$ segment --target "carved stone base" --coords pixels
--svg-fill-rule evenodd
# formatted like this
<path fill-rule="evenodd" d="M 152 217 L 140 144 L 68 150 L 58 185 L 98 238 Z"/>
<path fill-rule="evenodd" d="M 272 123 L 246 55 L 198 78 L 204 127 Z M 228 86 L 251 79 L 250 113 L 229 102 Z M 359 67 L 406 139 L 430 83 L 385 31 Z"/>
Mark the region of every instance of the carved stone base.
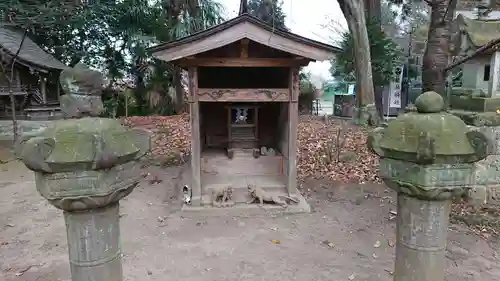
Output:
<path fill-rule="evenodd" d="M 454 198 L 460 197 L 465 194 L 465 187 L 469 186 L 472 182 L 472 177 L 474 169 L 474 165 L 469 163 L 449 164 L 419 165 L 415 163 L 386 158 L 380 158 L 380 176 L 388 186 L 398 192 L 404 193 L 410 196 L 417 198 L 431 200 L 448 200 Z"/>
<path fill-rule="evenodd" d="M 141 177 L 139 168 L 137 163 L 131 162 L 117 166 L 107 170 L 70 172 L 62 173 L 46 174 L 35 171 L 36 186 L 41 195 L 57 208 L 67 211 L 85 210 L 104 207 L 108 205 L 112 204 L 129 195 L 138 184 Z"/>

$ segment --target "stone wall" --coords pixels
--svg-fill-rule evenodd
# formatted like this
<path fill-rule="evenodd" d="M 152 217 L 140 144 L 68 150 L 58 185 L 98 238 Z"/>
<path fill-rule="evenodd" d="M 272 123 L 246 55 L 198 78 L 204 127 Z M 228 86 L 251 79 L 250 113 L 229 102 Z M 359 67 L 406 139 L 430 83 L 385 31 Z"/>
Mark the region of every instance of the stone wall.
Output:
<path fill-rule="evenodd" d="M 21 134 L 30 133 L 34 133 L 42 130 L 48 127 L 53 121 L 47 121 L 45 120 L 41 121 L 37 121 L 20 120 L 18 123 L 19 133 Z M 0 140 L 13 140 L 13 130 L 12 121 L 4 120 L 0 120 Z"/>
<path fill-rule="evenodd" d="M 482 126 L 484 127 L 475 127 L 476 129 L 485 133 L 493 142 L 493 150 L 490 156 L 483 160 L 476 163 L 476 168 L 474 180 L 474 186 L 483 186 L 487 187 L 490 191 L 490 200 L 494 200 L 498 201 L 500 196 L 500 126 L 490 127 Z"/>

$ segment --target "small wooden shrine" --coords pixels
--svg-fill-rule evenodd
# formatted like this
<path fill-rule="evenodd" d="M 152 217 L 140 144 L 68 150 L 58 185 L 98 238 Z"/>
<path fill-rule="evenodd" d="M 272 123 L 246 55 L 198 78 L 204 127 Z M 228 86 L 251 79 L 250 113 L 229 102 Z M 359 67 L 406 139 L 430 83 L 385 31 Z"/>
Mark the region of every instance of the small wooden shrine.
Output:
<path fill-rule="evenodd" d="M 291 211 L 308 211 L 309 207 L 297 191 L 296 182 L 298 104 L 299 84 L 299 68 L 313 61 L 322 61 L 330 59 L 340 51 L 338 48 L 315 41 L 270 26 L 256 18 L 243 13 L 237 17 L 224 23 L 176 41 L 159 45 L 149 49 L 156 58 L 176 64 L 189 72 L 189 98 L 192 135 L 192 156 L 191 160 L 192 178 L 191 186 L 192 196 L 192 208 L 213 204 L 221 189 L 230 186 L 232 200 L 235 205 L 247 202 L 249 198 L 249 186 L 255 186 L 274 196 L 299 198 L 300 203 L 288 205 L 301 206 Z"/>
<path fill-rule="evenodd" d="M 13 27 L 4 26 L 0 28 L 0 63 L 3 69 L 9 77 L 13 77 L 11 89 L 16 100 L 16 108 L 19 119 L 45 119 L 56 118 L 60 112 L 59 101 L 60 88 L 59 83 L 59 72 L 67 67 L 65 65 L 39 47 L 34 41 L 26 36 L 23 41 L 24 30 Z M 9 84 L 4 75 L 0 71 L 0 118 L 10 118 Z M 18 53 L 14 64 L 12 76 L 10 67 L 12 59 Z M 19 49 L 22 41 L 21 51 Z"/>

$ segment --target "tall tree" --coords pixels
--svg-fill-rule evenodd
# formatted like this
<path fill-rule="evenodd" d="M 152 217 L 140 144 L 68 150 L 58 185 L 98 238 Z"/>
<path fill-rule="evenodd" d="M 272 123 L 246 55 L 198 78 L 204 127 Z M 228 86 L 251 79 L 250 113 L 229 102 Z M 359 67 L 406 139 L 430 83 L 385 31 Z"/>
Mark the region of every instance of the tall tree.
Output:
<path fill-rule="evenodd" d="M 163 0 L 161 4 L 165 13 L 166 24 L 171 27 L 169 32 L 164 33 L 159 39 L 162 41 L 168 41 L 178 39 L 193 33 L 207 28 L 220 23 L 224 20 L 221 15 L 223 10 L 221 5 L 219 3 L 212 0 L 203 0 L 199 1 L 195 0 L 190 0 L 185 2 L 174 0 Z M 182 70 L 178 67 L 172 66 L 173 72 L 173 80 L 176 96 L 176 111 L 179 112 L 184 108 L 184 90 L 182 86 Z"/>
<path fill-rule="evenodd" d="M 373 83 L 377 89 L 387 85 L 396 78 L 393 72 L 394 68 L 400 63 L 400 53 L 397 46 L 390 37 L 389 37 L 376 25 L 368 24 L 367 28 L 370 45 L 370 51 L 372 55 L 372 61 Z M 341 41 L 340 44 L 342 51 L 332 62 L 332 67 L 330 71 L 333 77 L 337 77 L 348 82 L 353 82 L 356 80 L 355 73 L 355 67 L 352 61 L 352 57 L 354 56 L 354 52 L 352 36 L 349 32 L 345 32 Z M 377 110 L 379 113 L 383 110 L 381 104 L 379 109 L 377 105 Z"/>
<path fill-rule="evenodd" d="M 374 104 L 375 100 L 374 95 L 374 89 L 372 77 L 372 72 L 370 46 L 366 24 L 365 7 L 364 0 L 337 0 L 347 22 L 352 39 L 354 54 L 354 67 L 356 75 L 356 95 L 358 111 L 358 120 L 365 116 L 369 119 L 374 118 L 378 115 Z M 362 123 L 370 122 L 370 120 L 363 119 L 358 121 Z M 368 114 L 363 114 L 364 111 Z"/>
<path fill-rule="evenodd" d="M 70 12 L 62 15 L 44 12 L 48 1 L 38 0 L 8 0 L 0 2 L 0 16 L 6 19 L 14 18 L 17 24 L 25 25 L 35 15 L 39 14 L 49 19 L 45 21 L 38 21 L 30 26 L 29 35 L 35 42 L 70 66 L 82 61 L 107 73 L 110 79 L 109 87 L 122 79 L 135 81 L 132 91 L 134 99 L 133 105 L 143 114 L 149 114 L 153 100 L 161 100 L 161 104 L 157 104 L 156 113 L 166 112 L 163 100 L 168 99 L 169 88 L 175 85 L 181 89 L 181 103 L 183 94 L 180 78 L 174 79 L 175 72 L 171 65 L 152 59 L 144 50 L 156 42 L 173 40 L 221 22 L 222 6 L 213 0 L 189 1 L 167 0 L 156 1 L 140 0 L 111 0 L 89 1 L 59 0 L 54 2 L 71 4 L 75 8 L 71 10 L 61 5 L 55 9 L 64 8 Z M 145 65 L 154 64 L 151 72 Z"/>
<path fill-rule="evenodd" d="M 248 12 L 249 14 L 258 18 L 267 23 L 271 26 L 283 29 L 288 30 L 285 24 L 285 14 L 282 9 L 283 2 L 280 0 L 248 0 Z"/>
<path fill-rule="evenodd" d="M 423 59 L 422 72 L 423 91 L 434 91 L 442 95 L 445 100 L 447 99 L 445 90 L 446 86 L 446 78 L 448 71 L 478 54 L 500 45 L 500 38 L 489 43 L 479 49 L 473 54 L 461 59 L 454 63 L 450 63 L 451 59 L 451 48 L 452 26 L 458 0 L 393 0 L 394 3 L 403 6 L 403 11 L 412 10 L 405 7 L 418 3 L 425 2 L 430 9 L 430 21 L 428 30 L 426 47 Z"/>

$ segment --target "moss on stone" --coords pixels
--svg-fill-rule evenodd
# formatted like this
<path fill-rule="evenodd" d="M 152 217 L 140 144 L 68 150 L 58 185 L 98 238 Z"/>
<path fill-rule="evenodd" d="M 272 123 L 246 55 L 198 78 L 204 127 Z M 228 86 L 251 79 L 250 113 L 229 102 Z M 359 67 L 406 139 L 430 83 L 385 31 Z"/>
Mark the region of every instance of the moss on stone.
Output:
<path fill-rule="evenodd" d="M 41 136 L 51 138 L 55 140 L 56 145 L 47 161 L 60 163 L 67 162 L 92 162 L 98 150 L 105 151 L 117 156 L 127 155 L 135 153 L 138 149 L 133 140 L 132 133 L 128 131 L 122 126 L 118 120 L 102 118 L 81 118 L 83 119 L 65 120 L 56 121 L 53 126 L 44 131 Z"/>

